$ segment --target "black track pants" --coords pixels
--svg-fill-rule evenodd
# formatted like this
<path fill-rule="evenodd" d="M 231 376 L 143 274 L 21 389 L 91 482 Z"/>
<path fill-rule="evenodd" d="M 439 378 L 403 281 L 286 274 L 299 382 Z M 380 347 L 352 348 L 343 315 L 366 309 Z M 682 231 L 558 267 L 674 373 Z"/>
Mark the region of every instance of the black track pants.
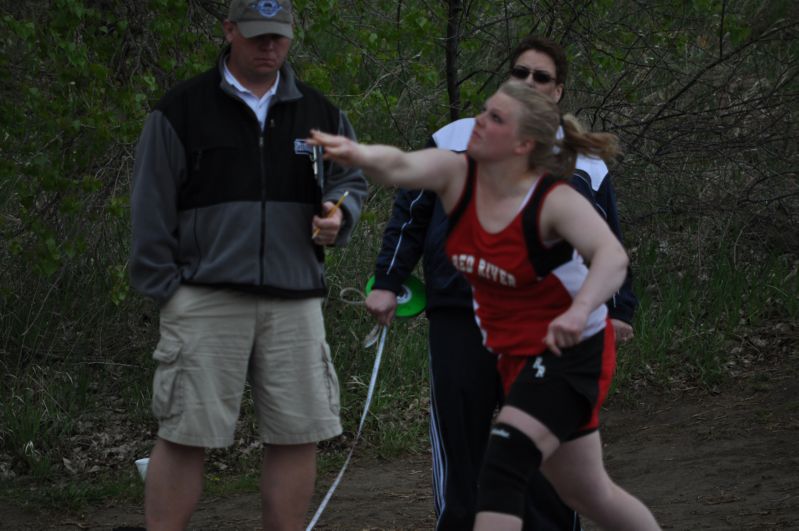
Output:
<path fill-rule="evenodd" d="M 481 335 L 471 310 L 466 308 L 439 308 L 428 311 L 431 396 L 430 433 L 433 458 L 433 487 L 438 531 L 472 529 L 475 514 L 477 482 L 494 412 L 501 402 L 502 390 L 496 368 L 496 356 L 483 348 Z M 576 514 L 563 504 L 553 489 L 540 473 L 535 473 L 529 485 L 524 529 L 569 531 L 581 529 Z"/>

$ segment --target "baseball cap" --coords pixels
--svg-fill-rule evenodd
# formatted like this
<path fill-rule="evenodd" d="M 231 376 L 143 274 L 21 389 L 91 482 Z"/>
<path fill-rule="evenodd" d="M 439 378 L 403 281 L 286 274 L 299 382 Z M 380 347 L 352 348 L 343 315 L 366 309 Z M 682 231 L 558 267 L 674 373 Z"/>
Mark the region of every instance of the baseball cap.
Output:
<path fill-rule="evenodd" d="M 245 38 L 250 38 L 265 34 L 276 34 L 293 39 L 292 21 L 293 22 L 291 0 L 233 0 L 230 4 L 228 20 L 237 23 L 239 31 Z"/>

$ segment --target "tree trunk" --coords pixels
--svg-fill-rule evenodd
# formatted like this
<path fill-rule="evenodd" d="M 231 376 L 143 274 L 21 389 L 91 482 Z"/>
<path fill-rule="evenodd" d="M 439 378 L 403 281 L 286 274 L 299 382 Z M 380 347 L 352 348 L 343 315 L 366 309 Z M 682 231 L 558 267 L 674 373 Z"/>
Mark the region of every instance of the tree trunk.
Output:
<path fill-rule="evenodd" d="M 450 117 L 451 121 L 458 120 L 461 108 L 460 95 L 458 76 L 458 53 L 459 49 L 461 14 L 463 9 L 461 0 L 448 0 L 448 16 L 446 42 L 446 72 L 447 88 L 449 100 Z"/>

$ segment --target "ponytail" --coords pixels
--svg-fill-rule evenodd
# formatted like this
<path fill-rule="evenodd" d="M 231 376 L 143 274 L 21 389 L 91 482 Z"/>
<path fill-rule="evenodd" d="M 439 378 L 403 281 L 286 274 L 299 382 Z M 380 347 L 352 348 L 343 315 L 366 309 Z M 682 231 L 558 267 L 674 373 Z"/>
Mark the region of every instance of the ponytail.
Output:
<path fill-rule="evenodd" d="M 607 162 L 613 161 L 621 152 L 617 136 L 610 133 L 600 133 L 586 132 L 576 118 L 570 114 L 566 114 L 561 119 L 561 124 L 563 131 L 563 138 L 556 142 L 556 147 L 560 148 L 556 157 L 560 166 L 562 175 L 569 175 L 573 172 L 578 154 L 600 158 Z"/>
<path fill-rule="evenodd" d="M 586 132 L 574 116 L 570 114 L 561 117 L 557 104 L 525 84 L 512 80 L 504 83 L 499 90 L 522 103 L 523 114 L 519 121 L 519 131 L 522 136 L 534 139 L 537 143 L 529 156 L 528 164 L 530 168 L 542 168 L 555 175 L 568 176 L 574 172 L 577 156 L 581 154 L 600 158 L 609 162 L 621 153 L 617 136 L 610 133 L 596 133 Z M 559 125 L 563 132 L 562 138 L 558 130 Z"/>

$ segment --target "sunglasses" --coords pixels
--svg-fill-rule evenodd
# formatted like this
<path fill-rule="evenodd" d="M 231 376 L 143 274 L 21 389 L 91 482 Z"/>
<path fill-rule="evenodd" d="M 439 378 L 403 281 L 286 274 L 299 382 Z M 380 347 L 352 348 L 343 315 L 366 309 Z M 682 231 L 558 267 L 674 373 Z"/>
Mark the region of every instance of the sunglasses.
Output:
<path fill-rule="evenodd" d="M 513 78 L 524 81 L 532 74 L 533 81 L 540 84 L 547 84 L 551 82 L 555 79 L 552 75 L 545 71 L 541 70 L 530 70 L 529 68 L 522 66 L 514 66 L 510 71 L 510 76 Z"/>

